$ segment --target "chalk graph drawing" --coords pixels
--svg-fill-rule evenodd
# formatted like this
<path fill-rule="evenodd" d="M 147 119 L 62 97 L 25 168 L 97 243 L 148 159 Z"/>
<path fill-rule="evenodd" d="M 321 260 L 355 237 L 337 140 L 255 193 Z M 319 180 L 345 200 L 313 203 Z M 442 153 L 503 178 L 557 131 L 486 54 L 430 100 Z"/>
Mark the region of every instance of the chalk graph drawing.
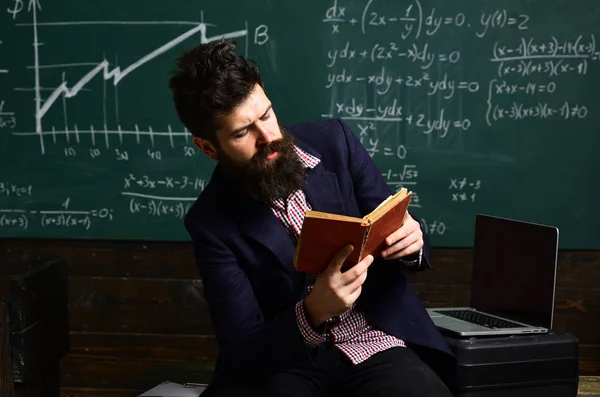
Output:
<path fill-rule="evenodd" d="M 248 22 L 243 29 L 207 36 L 207 30 L 215 25 L 204 22 L 204 13 L 201 12 L 201 22 L 187 21 L 134 21 L 110 20 L 41 22 L 37 19 L 43 11 L 39 0 L 29 0 L 27 10 L 31 16 L 31 23 L 19 23 L 15 25 L 33 29 L 33 52 L 34 64 L 28 68 L 33 69 L 35 85 L 33 89 L 35 106 L 35 132 L 12 132 L 18 136 L 39 136 L 41 153 L 45 155 L 45 136 L 51 136 L 55 143 L 57 135 L 64 135 L 68 143 L 73 136 L 78 144 L 81 135 L 90 135 L 94 146 L 96 136 L 103 137 L 107 148 L 109 147 L 109 136 L 118 135 L 121 144 L 124 135 L 136 135 L 138 145 L 142 136 L 149 136 L 153 144 L 155 136 L 167 136 L 170 140 L 171 146 L 174 147 L 174 137 L 189 137 L 187 130 L 173 131 L 169 124 L 166 131 L 154 131 L 151 126 L 143 132 L 136 124 L 133 129 L 124 129 L 117 123 L 116 129 L 107 127 L 106 105 L 103 110 L 104 124 L 101 128 L 69 126 L 66 104 L 66 100 L 75 98 L 94 78 L 100 78 L 114 85 L 116 108 L 118 113 L 118 102 L 117 87 L 125 79 L 141 67 L 189 39 L 194 38 L 197 42 L 199 34 L 201 44 L 224 39 L 245 38 L 245 53 L 248 54 Z M 189 26 L 188 30 L 178 36 L 169 39 L 161 45 L 125 67 L 113 66 L 105 59 L 97 63 L 64 63 L 44 64 L 40 58 L 39 46 L 42 45 L 40 28 L 49 29 L 59 26 L 71 26 L 75 28 L 84 25 L 127 25 L 131 26 L 150 25 L 157 27 L 169 25 Z M 64 71 L 62 83 L 51 90 L 48 96 L 42 97 L 43 92 L 40 71 L 44 69 L 59 68 L 65 69 L 71 67 L 81 67 L 91 69 L 76 81 L 66 81 Z M 44 124 L 44 116 L 58 103 L 63 105 L 64 129 L 57 130 L 54 126 L 49 127 Z M 104 103 L 106 103 L 106 90 L 104 90 Z"/>

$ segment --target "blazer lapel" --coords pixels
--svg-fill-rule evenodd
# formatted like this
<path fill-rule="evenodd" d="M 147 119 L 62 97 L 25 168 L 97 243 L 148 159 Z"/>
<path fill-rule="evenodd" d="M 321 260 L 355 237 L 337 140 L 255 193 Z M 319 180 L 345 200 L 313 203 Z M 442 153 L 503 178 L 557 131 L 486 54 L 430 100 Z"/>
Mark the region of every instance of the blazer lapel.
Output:
<path fill-rule="evenodd" d="M 296 139 L 296 144 L 299 148 L 321 160 L 319 164 L 312 169 L 307 170 L 307 180 L 303 189 L 312 208 L 314 210 L 339 214 L 344 214 L 345 209 L 336 175 L 326 170 L 322 162 L 322 155 L 303 141 Z"/>
<path fill-rule="evenodd" d="M 293 259 L 295 251 L 295 243 L 279 219 L 274 214 L 272 210 L 269 206 L 246 195 L 244 199 L 244 204 L 239 207 L 244 213 L 240 224 L 242 232 L 246 235 L 252 238 L 273 252 L 286 271 L 296 273 L 293 263 Z"/>
<path fill-rule="evenodd" d="M 338 214 L 344 214 L 345 209 L 339 188 L 337 178 L 335 174 L 325 170 L 324 166 L 320 163 L 315 167 L 307 172 L 307 178 L 304 190 L 308 200 L 313 210 Z"/>

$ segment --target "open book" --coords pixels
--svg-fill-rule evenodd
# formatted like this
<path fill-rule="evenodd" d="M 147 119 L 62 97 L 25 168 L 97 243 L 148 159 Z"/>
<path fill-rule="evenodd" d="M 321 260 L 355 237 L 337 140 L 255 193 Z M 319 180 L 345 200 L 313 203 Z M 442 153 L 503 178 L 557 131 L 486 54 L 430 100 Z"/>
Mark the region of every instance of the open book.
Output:
<path fill-rule="evenodd" d="M 385 238 L 401 226 L 410 201 L 412 193 L 403 188 L 399 192 L 385 200 L 374 210 L 362 218 L 352 217 L 310 210 L 306 212 L 301 232 L 296 248 L 294 259 L 294 266 L 298 271 L 320 273 L 325 269 L 337 252 L 347 244 L 352 244 L 354 248 L 342 267 L 342 271 L 354 265 L 371 253 L 376 258 L 385 246 Z"/>

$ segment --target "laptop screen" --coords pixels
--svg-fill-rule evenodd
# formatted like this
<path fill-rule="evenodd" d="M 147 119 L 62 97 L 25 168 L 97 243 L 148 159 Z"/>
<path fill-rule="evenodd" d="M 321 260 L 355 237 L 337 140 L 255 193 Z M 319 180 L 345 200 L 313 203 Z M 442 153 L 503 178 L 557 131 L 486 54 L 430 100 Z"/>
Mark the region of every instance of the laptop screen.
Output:
<path fill-rule="evenodd" d="M 483 215 L 477 215 L 476 219 L 472 284 L 471 289 L 471 305 L 478 310 L 489 312 L 533 325 L 551 328 L 553 315 L 558 245 L 558 229 L 554 227 Z"/>

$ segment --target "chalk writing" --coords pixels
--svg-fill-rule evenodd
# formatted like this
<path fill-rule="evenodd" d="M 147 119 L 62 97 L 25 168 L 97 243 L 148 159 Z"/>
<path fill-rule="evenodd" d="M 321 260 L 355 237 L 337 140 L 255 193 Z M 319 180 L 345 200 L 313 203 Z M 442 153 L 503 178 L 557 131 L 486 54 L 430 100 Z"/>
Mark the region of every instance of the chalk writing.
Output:
<path fill-rule="evenodd" d="M 595 35 L 591 34 L 587 39 L 583 35 L 579 35 L 575 40 L 566 40 L 551 36 L 547 41 L 536 40 L 533 36 L 528 39 L 522 38 L 519 44 L 515 46 L 506 45 L 496 42 L 493 44 L 492 57 L 492 62 L 511 61 L 533 58 L 553 58 L 557 59 L 580 58 L 587 58 L 595 61 L 600 60 L 600 52 L 596 48 L 596 42 Z"/>
<path fill-rule="evenodd" d="M 34 218 L 39 219 L 39 223 L 42 228 L 52 227 L 61 228 L 81 228 L 87 231 L 92 227 L 94 218 L 95 219 L 113 222 L 113 209 L 107 208 L 94 209 L 80 211 L 66 210 L 30 210 L 8 209 L 0 209 L 0 227 L 7 228 L 13 228 L 27 229 L 31 224 L 30 218 Z"/>
<path fill-rule="evenodd" d="M 44 227 L 52 226 L 57 227 L 72 228 L 81 227 L 88 231 L 91 227 L 93 218 L 102 219 L 113 220 L 113 209 L 101 208 L 103 209 L 95 209 L 88 211 L 73 212 L 61 211 L 54 211 L 42 212 L 41 225 Z"/>
<path fill-rule="evenodd" d="M 141 213 L 145 213 L 148 215 L 155 217 L 163 217 L 165 216 L 174 217 L 178 219 L 183 219 L 183 218 L 191 206 L 191 203 L 177 202 L 174 203 L 166 201 L 149 199 L 151 200 L 143 200 L 132 198 L 129 203 L 129 210 L 132 214 Z"/>
<path fill-rule="evenodd" d="M 129 189 L 134 187 L 138 187 L 144 189 L 155 189 L 160 188 L 181 190 L 186 189 L 196 192 L 200 192 L 205 189 L 206 181 L 200 178 L 183 176 L 179 177 L 168 177 L 153 179 L 146 175 L 136 177 L 135 175 L 130 174 L 124 178 L 124 189 Z"/>
<path fill-rule="evenodd" d="M 588 63 L 587 59 L 562 59 L 558 60 L 548 60 L 544 61 L 528 60 L 520 60 L 516 62 L 507 62 L 503 61 L 498 63 L 497 71 L 498 77 L 504 77 L 510 75 L 515 75 L 520 77 L 539 75 L 550 77 L 563 75 L 573 73 L 571 74 L 586 75 L 588 72 Z"/>
<path fill-rule="evenodd" d="M 13 184 L 9 182 L 4 182 L 0 181 L 0 195 L 21 197 L 26 196 L 32 196 L 32 185 L 19 185 Z"/>
<path fill-rule="evenodd" d="M 327 77 L 327 83 L 324 88 L 329 89 L 338 84 L 366 83 L 367 86 L 372 85 L 377 88 L 377 94 L 382 95 L 387 93 L 393 87 L 421 88 L 425 90 L 427 96 L 431 96 L 440 93 L 444 94 L 443 99 L 451 99 L 458 90 L 463 90 L 470 93 L 478 92 L 480 87 L 478 81 L 458 81 L 449 78 L 446 72 L 440 79 L 432 79 L 428 73 L 424 72 L 420 75 L 416 76 L 411 75 L 399 76 L 394 76 L 387 71 L 383 66 L 380 73 L 363 76 L 355 76 L 346 72 L 344 67 L 340 73 L 329 73 Z"/>
<path fill-rule="evenodd" d="M 3 99 L 0 103 L 0 129 L 15 129 L 17 125 L 16 117 L 14 113 L 9 111 L 5 110 L 5 102 Z M 0 74 L 2 71 L 0 68 Z"/>
<path fill-rule="evenodd" d="M 343 103 L 336 103 L 336 116 L 343 117 L 347 120 L 363 121 L 396 122 L 402 122 L 408 125 L 414 125 L 418 130 L 424 134 L 431 134 L 435 132 L 441 137 L 446 137 L 451 129 L 466 131 L 470 129 L 471 125 L 470 119 L 466 118 L 458 120 L 453 120 L 446 118 L 445 109 L 441 109 L 439 113 L 432 118 L 423 113 L 413 114 L 404 114 L 403 110 L 403 106 L 399 105 L 398 100 L 394 99 L 391 104 L 371 107 L 358 103 L 354 97 L 349 104 Z"/>
<path fill-rule="evenodd" d="M 16 212 L 12 213 L 2 213 L 0 210 L 0 228 L 13 228 L 26 230 L 28 227 L 28 220 L 27 216 L 23 213 Z"/>
<path fill-rule="evenodd" d="M 119 237 L 186 238 L 181 221 L 200 192 L 208 185 L 213 163 L 202 157 L 165 96 L 165 77 L 165 64 L 172 63 L 181 47 L 224 39 L 237 39 L 239 53 L 259 60 L 266 79 L 278 87 L 274 104 L 281 124 L 335 117 L 344 118 L 380 170 L 384 182 L 394 191 L 405 187 L 414 192 L 411 204 L 417 211 L 425 231 L 443 244 L 458 241 L 465 229 L 461 224 L 478 209 L 494 209 L 504 204 L 497 198 L 507 170 L 521 171 L 539 162 L 541 184 L 544 172 L 554 172 L 546 149 L 568 138 L 565 132 L 578 131 L 572 145 L 590 145 L 597 108 L 592 98 L 600 67 L 596 38 L 600 31 L 584 7 L 574 8 L 582 22 L 553 27 L 555 11 L 569 4 L 564 0 L 550 4 L 506 4 L 409 0 L 403 3 L 366 0 L 329 0 L 302 4 L 298 18 L 286 18 L 286 29 L 271 29 L 296 10 L 280 2 L 255 7 L 260 13 L 236 13 L 207 22 L 216 6 L 206 3 L 207 11 L 182 3 L 167 21 L 162 13 L 138 15 L 135 7 L 124 7 L 114 14 L 108 5 L 97 15 L 84 8 L 39 0 L 8 0 L 0 14 L 0 22 L 4 28 L 0 42 L 0 53 L 15 55 L 0 59 L 0 160 L 4 173 L 0 177 L 0 235 Z M 538 141 L 544 146 L 522 162 L 529 144 L 535 149 Z M 515 191 L 527 201 L 524 183 L 515 182 Z M 67 192 L 73 195 L 61 207 L 51 208 Z M 564 163 L 576 168 L 578 157 L 567 156 Z M 586 177 L 581 171 L 577 185 Z"/>
<path fill-rule="evenodd" d="M 348 40 L 345 47 L 340 50 L 336 49 L 328 51 L 329 62 L 326 67 L 331 68 L 336 64 L 338 60 L 349 60 L 354 59 L 363 60 L 367 60 L 373 63 L 379 63 L 385 61 L 392 61 L 398 59 L 405 59 L 413 63 L 418 63 L 422 69 L 429 69 L 435 62 L 455 64 L 460 61 L 460 52 L 457 50 L 439 53 L 432 51 L 428 43 L 426 43 L 421 46 L 414 43 L 412 45 L 401 47 L 397 44 L 393 42 L 384 44 L 376 43 L 370 48 L 353 48 Z"/>
<path fill-rule="evenodd" d="M 402 13 L 389 13 L 383 5 L 378 9 L 372 0 L 367 1 L 365 7 L 355 15 L 347 11 L 347 7 L 340 5 L 338 0 L 334 0 L 333 5 L 326 9 L 323 21 L 332 25 L 331 34 L 340 34 L 340 25 L 345 25 L 352 30 L 359 29 L 364 34 L 371 34 L 370 29 L 390 29 L 399 30 L 401 39 L 418 39 L 422 37 L 430 37 L 448 32 L 453 29 L 470 29 L 477 38 L 484 38 L 490 30 L 503 29 L 528 30 L 530 17 L 526 14 L 520 13 L 514 13 L 506 9 L 499 9 L 489 12 L 482 12 L 477 19 L 469 18 L 465 12 L 461 11 L 446 13 L 441 12 L 435 7 L 427 8 L 423 6 L 421 1 L 417 0 L 409 3 Z"/>
<path fill-rule="evenodd" d="M 405 164 L 401 170 L 396 170 L 388 169 L 387 172 L 382 173 L 383 178 L 393 191 L 397 191 L 405 187 L 414 193 L 412 194 L 410 206 L 420 208 L 421 205 L 418 194 L 413 190 L 417 182 L 419 174 L 417 166 L 413 164 Z"/>
<path fill-rule="evenodd" d="M 538 119 L 559 118 L 564 120 L 575 119 L 585 119 L 588 114 L 588 109 L 585 105 L 571 104 L 567 101 L 562 104 L 554 105 L 547 103 L 540 103 L 529 105 L 523 103 L 513 102 L 508 107 L 502 107 L 498 105 L 494 105 L 491 101 L 488 101 L 488 113 L 486 119 L 487 123 L 491 126 L 493 122 L 501 120 L 508 120 L 517 121 L 527 119 Z"/>
<path fill-rule="evenodd" d="M 465 201 L 475 202 L 476 197 L 477 193 L 481 188 L 482 184 L 481 180 L 469 180 L 466 176 L 461 178 L 451 178 L 449 181 L 449 186 L 448 188 L 451 192 L 451 201 L 454 202 L 467 202 Z"/>
<path fill-rule="evenodd" d="M 436 220 L 429 222 L 424 218 L 420 218 L 420 222 L 424 229 L 425 233 L 430 236 L 439 235 L 443 235 L 447 232 L 447 227 L 445 223 L 441 221 Z"/>

